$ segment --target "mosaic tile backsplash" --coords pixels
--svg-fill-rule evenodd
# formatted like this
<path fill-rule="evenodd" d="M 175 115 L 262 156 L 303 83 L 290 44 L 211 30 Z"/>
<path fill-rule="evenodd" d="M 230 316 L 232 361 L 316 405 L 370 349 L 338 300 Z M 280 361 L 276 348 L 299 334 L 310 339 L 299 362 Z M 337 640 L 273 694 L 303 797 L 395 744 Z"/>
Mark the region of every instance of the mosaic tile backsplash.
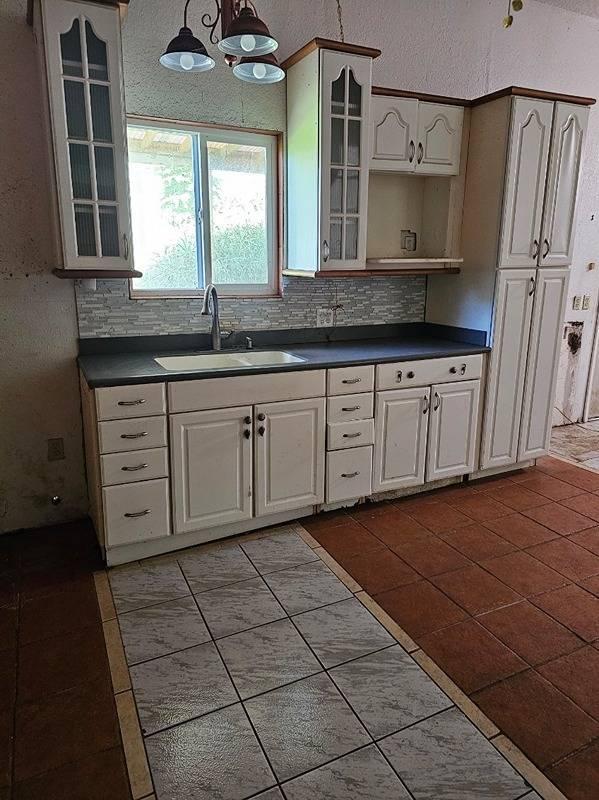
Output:
<path fill-rule="evenodd" d="M 336 307 L 336 325 L 353 325 L 419 322 L 424 320 L 426 279 L 422 277 L 382 278 L 367 279 L 325 279 L 285 278 L 282 298 L 220 299 L 221 325 L 224 330 L 311 328 L 316 326 L 317 308 Z M 210 318 L 200 315 L 201 299 L 130 299 L 127 280 L 98 280 L 96 291 L 89 291 L 77 284 L 76 293 L 80 338 L 205 332 L 210 329 Z"/>

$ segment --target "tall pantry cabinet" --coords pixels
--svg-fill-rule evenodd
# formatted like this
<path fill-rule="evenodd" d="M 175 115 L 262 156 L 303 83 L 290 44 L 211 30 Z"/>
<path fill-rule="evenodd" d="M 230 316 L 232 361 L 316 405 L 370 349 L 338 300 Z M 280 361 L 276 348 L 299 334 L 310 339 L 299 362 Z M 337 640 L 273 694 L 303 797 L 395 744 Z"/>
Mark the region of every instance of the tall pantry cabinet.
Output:
<path fill-rule="evenodd" d="M 486 330 L 493 349 L 489 359 L 487 389 L 484 404 L 479 466 L 481 471 L 503 468 L 538 457 L 548 450 L 562 329 L 568 293 L 569 267 L 572 261 L 578 181 L 591 100 L 512 89 L 483 99 L 472 110 L 462 243 L 464 258 L 462 273 L 448 294 L 435 285 L 429 287 L 428 320 Z"/>

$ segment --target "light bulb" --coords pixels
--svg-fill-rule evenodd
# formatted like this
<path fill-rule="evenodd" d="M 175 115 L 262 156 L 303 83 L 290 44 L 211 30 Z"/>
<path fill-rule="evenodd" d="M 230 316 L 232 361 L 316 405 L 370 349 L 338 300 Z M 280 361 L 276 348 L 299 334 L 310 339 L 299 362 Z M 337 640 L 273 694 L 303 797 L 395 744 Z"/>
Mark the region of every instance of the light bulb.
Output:
<path fill-rule="evenodd" d="M 267 72 L 266 67 L 263 63 L 256 63 L 253 67 L 253 74 L 255 78 L 260 80 L 265 77 Z"/>
<path fill-rule="evenodd" d="M 182 69 L 188 71 L 194 68 L 194 56 L 190 53 L 182 53 L 180 57 L 180 65 Z"/>
<path fill-rule="evenodd" d="M 256 41 L 254 36 L 250 34 L 243 34 L 240 39 L 240 45 L 242 49 L 246 52 L 251 52 L 255 49 L 256 45 Z"/>

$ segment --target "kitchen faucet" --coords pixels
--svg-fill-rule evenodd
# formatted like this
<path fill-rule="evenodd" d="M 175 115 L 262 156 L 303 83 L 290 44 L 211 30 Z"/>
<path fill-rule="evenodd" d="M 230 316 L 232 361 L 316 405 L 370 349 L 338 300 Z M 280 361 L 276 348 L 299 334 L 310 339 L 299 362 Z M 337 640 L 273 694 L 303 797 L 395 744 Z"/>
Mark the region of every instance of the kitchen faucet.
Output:
<path fill-rule="evenodd" d="M 202 315 L 212 315 L 212 320 L 211 333 L 213 350 L 221 350 L 221 336 L 219 312 L 219 304 L 217 290 L 214 284 L 210 283 L 205 290 L 203 304 L 201 312 Z"/>

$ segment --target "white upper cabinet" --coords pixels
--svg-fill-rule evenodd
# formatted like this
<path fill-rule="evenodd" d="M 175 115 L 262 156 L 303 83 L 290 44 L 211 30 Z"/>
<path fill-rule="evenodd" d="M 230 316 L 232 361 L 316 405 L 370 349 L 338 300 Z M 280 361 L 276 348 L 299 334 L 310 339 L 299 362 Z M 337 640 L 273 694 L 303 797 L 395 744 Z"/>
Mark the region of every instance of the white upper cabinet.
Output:
<path fill-rule="evenodd" d="M 50 108 L 64 263 L 66 269 L 89 270 L 115 270 L 131 268 L 130 228 L 119 8 L 111 6 L 65 0 L 41 0 L 42 24 Z"/>
<path fill-rule="evenodd" d="M 376 170 L 413 172 L 416 154 L 416 139 L 418 131 L 418 100 L 375 95 L 372 99 L 371 150 L 371 169 Z"/>
<path fill-rule="evenodd" d="M 499 267 L 535 267 L 540 251 L 540 234 L 554 104 L 550 101 L 517 97 L 513 101 L 510 137 L 508 147 L 508 154 L 499 258 Z"/>
<path fill-rule="evenodd" d="M 371 154 L 370 169 L 376 171 L 411 172 L 432 175 L 455 175 L 459 174 L 463 118 L 463 108 L 458 106 L 424 102 L 416 99 L 377 95 L 372 98 L 371 132 Z"/>
<path fill-rule="evenodd" d="M 554 119 L 541 239 L 540 266 L 568 266 L 572 261 L 577 190 L 580 170 L 583 146 L 588 120 L 589 111 L 587 107 L 557 102 L 555 108 Z"/>

